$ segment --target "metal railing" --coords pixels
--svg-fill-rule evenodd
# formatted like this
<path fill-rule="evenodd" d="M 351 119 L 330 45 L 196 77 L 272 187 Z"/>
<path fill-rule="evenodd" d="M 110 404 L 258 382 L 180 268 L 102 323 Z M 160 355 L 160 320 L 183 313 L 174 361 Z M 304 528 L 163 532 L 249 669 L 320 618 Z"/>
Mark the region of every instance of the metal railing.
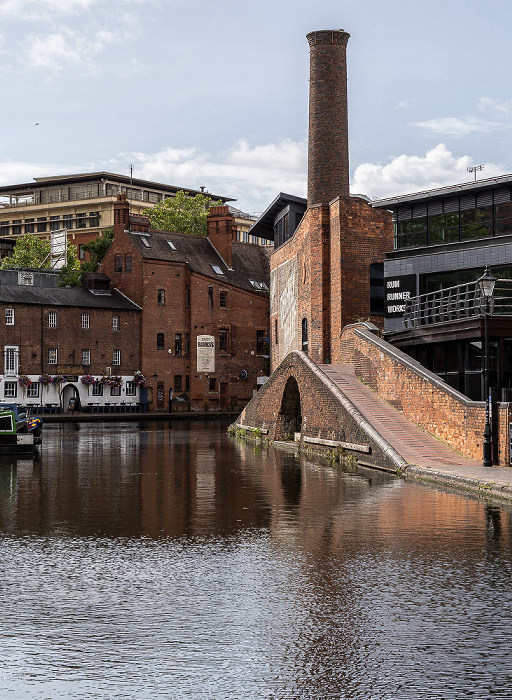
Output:
<path fill-rule="evenodd" d="M 485 303 L 478 282 L 469 283 L 439 290 L 411 298 L 406 300 L 403 321 L 405 328 L 413 328 L 483 315 L 485 311 Z M 512 315 L 512 280 L 498 279 L 495 286 L 491 310 L 493 315 Z"/>

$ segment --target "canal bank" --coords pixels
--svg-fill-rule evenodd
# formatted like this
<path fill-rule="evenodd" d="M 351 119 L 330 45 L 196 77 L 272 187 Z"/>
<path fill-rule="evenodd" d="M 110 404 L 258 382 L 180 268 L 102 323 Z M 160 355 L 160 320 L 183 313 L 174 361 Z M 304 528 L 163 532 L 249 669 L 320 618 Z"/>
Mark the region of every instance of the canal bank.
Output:
<path fill-rule="evenodd" d="M 455 459 L 449 463 L 443 459 L 441 467 L 434 465 L 427 465 L 405 464 L 399 467 L 377 465 L 366 461 L 362 458 L 357 460 L 351 455 L 332 447 L 316 445 L 287 441 L 273 441 L 272 446 L 277 449 L 297 453 L 304 452 L 327 460 L 369 468 L 394 474 L 405 480 L 415 480 L 452 487 L 477 494 L 487 499 L 491 498 L 508 501 L 512 501 L 512 467 L 484 467 L 475 461 L 470 461 L 461 457 L 459 464 Z M 252 437 L 247 433 L 241 437 L 252 441 L 264 441 L 266 438 Z"/>

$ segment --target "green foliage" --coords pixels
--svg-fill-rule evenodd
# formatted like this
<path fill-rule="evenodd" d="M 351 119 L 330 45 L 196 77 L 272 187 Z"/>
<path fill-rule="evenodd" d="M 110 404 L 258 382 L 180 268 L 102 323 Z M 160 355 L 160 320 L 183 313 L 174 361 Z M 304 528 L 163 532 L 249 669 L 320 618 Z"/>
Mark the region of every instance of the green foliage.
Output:
<path fill-rule="evenodd" d="M 102 236 L 94 239 L 83 245 L 82 248 L 86 251 L 90 253 L 90 260 L 83 263 L 82 264 L 81 268 L 83 272 L 95 272 L 100 264 L 103 260 L 113 240 L 113 228 L 109 228 L 104 231 Z"/>
<path fill-rule="evenodd" d="M 50 241 L 48 240 L 39 238 L 31 234 L 27 234 L 17 239 L 11 256 L 3 259 L 0 264 L 0 269 L 25 268 L 36 268 L 43 267 L 50 268 Z"/>
<path fill-rule="evenodd" d="M 153 208 L 146 209 L 144 213 L 149 218 L 152 229 L 183 233 L 198 236 L 207 236 L 207 214 L 210 207 L 222 205 L 222 202 L 213 201 L 208 195 L 199 194 L 193 197 L 188 196 L 185 192 L 180 190 L 174 197 L 169 197 Z"/>
<path fill-rule="evenodd" d="M 68 245 L 67 252 L 67 258 L 66 265 L 60 269 L 58 283 L 59 288 L 67 286 L 74 287 L 81 287 L 81 279 L 83 272 L 80 262 L 77 256 L 77 247 L 74 245 Z"/>

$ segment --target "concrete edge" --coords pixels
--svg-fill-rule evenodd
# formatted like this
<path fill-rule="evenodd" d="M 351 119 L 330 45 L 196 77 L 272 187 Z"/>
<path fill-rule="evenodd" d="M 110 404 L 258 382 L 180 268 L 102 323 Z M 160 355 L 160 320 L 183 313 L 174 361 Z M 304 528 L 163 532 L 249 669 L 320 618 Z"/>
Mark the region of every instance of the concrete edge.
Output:
<path fill-rule="evenodd" d="M 501 499 L 502 500 L 512 501 L 512 485 L 499 485 L 494 482 L 475 479 L 457 474 L 452 474 L 414 465 L 408 465 L 403 474 L 406 479 L 410 477 L 419 480 L 455 487 L 484 496 Z"/>

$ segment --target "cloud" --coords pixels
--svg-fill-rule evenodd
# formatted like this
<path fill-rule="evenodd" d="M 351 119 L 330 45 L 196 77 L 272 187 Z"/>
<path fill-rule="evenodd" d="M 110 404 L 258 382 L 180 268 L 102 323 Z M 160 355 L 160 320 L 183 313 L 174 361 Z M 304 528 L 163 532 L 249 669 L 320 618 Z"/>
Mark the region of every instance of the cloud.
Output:
<path fill-rule="evenodd" d="M 470 116 L 462 118 L 448 117 L 428 120 L 423 122 L 418 122 L 416 125 L 433 133 L 446 136 L 463 137 L 475 132 L 488 132 L 496 129 L 505 127 L 510 128 L 510 126 L 496 121 L 489 121 Z"/>
<path fill-rule="evenodd" d="M 506 117 L 510 116 L 512 113 L 512 99 L 505 100 L 497 98 L 481 97 L 478 101 L 478 109 L 482 111 L 489 111 L 497 113 L 500 117 L 502 115 Z"/>
<path fill-rule="evenodd" d="M 48 69 L 57 73 L 66 64 L 73 64 L 93 68 L 95 57 L 106 49 L 110 44 L 120 41 L 122 37 L 116 33 L 103 30 L 96 33 L 92 36 L 88 34 L 83 34 L 64 28 L 62 31 L 44 36 L 32 34 L 25 38 L 25 57 L 28 63 L 37 68 Z"/>
<path fill-rule="evenodd" d="M 155 153 L 129 153 L 111 161 L 110 166 L 117 167 L 122 162 L 123 171 L 128 161 L 134 163 L 134 176 L 196 189 L 203 185 L 212 193 L 236 198 L 240 208 L 253 212 L 262 212 L 280 191 L 286 192 L 305 197 L 306 189 L 306 147 L 304 143 L 287 139 L 275 144 L 252 146 L 243 138 L 225 153 L 214 154 L 192 148 L 180 149 L 168 148 Z"/>
<path fill-rule="evenodd" d="M 467 155 L 456 157 L 448 150 L 444 144 L 440 143 L 434 148 L 428 151 L 425 156 L 408 155 L 404 154 L 393 158 L 386 165 L 367 163 L 360 164 L 355 170 L 350 191 L 374 197 L 381 198 L 431 189 L 468 181 L 472 178 L 467 169 L 473 162 L 471 157 Z M 500 164 L 486 163 L 483 177 L 490 177 L 504 173 L 504 169 Z"/>
<path fill-rule="evenodd" d="M 96 5 L 100 8 L 105 6 L 104 0 L 0 0 L 0 14 L 4 17 L 14 17 L 21 20 L 30 21 L 58 16 L 68 16 L 89 11 Z M 158 1 L 156 0 L 123 0 L 123 5 L 130 3 L 136 5 Z"/>

